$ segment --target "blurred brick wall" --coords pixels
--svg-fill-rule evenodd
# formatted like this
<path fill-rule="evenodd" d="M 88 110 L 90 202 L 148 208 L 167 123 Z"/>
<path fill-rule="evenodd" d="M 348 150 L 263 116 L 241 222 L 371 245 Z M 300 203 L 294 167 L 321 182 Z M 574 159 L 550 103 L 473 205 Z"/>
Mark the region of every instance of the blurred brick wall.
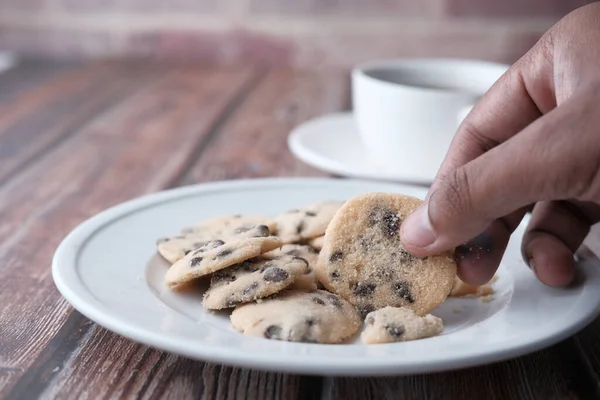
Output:
<path fill-rule="evenodd" d="M 495 61 L 513 62 L 531 46 L 546 29 L 571 10 L 591 2 L 581 0 L 277 0 L 0 0 L 0 49 L 17 51 L 28 56 L 66 58 L 126 56 L 168 59 L 187 59 L 221 63 L 253 62 L 274 65 L 289 65 L 301 67 L 346 67 L 368 59 L 387 57 L 420 57 L 443 56 L 478 58 Z"/>

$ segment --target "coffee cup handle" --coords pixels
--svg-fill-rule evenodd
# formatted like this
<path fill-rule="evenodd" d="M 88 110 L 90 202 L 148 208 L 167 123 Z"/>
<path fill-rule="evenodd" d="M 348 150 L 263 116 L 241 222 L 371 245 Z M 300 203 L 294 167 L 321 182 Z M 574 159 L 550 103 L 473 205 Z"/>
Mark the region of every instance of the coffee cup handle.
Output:
<path fill-rule="evenodd" d="M 467 116 L 474 106 L 474 104 L 471 104 L 460 109 L 457 116 L 457 126 L 461 126 L 460 125 Z"/>

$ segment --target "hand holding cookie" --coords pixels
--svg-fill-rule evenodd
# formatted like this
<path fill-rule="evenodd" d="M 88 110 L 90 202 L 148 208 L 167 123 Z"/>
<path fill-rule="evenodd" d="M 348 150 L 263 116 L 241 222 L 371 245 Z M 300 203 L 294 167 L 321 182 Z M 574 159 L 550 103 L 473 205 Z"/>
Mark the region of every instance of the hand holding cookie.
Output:
<path fill-rule="evenodd" d="M 546 33 L 536 46 L 510 68 L 478 103 L 460 127 L 424 205 L 406 220 L 402 232 L 402 241 L 408 251 L 421 256 L 433 255 L 459 246 L 459 274 L 467 283 L 480 284 L 489 280 L 497 269 L 511 234 L 521 221 L 527 210 L 532 210 L 532 217 L 522 243 L 523 257 L 541 282 L 551 286 L 565 286 L 574 278 L 574 254 L 588 233 L 591 225 L 600 221 L 600 138 L 598 134 L 600 94 L 600 47 L 594 44 L 600 43 L 600 3 L 595 3 L 572 12 Z"/>

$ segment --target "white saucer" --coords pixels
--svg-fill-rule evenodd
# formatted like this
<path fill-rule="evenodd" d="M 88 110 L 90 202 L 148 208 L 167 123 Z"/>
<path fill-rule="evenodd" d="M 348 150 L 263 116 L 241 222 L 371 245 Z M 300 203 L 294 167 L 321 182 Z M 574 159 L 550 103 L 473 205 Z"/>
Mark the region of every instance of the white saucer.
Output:
<path fill-rule="evenodd" d="M 17 57 L 13 53 L 9 52 L 4 52 L 0 51 L 0 73 L 1 73 L 10 69 L 16 65 L 17 61 Z"/>
<path fill-rule="evenodd" d="M 204 311 L 201 305 L 201 293 L 177 294 L 168 289 L 163 282 L 167 264 L 155 254 L 155 239 L 177 233 L 180 228 L 207 218 L 235 214 L 258 214 L 271 215 L 315 201 L 347 198 L 366 191 L 400 192 L 421 197 L 427 193 L 424 188 L 375 182 L 325 179 L 267 179 L 214 183 L 171 190 L 133 200 L 105 211 L 83 223 L 67 236 L 58 248 L 53 261 L 53 278 L 62 295 L 85 316 L 112 331 L 150 346 L 192 358 L 257 369 L 306 374 L 337 375 L 376 375 L 409 374 L 455 369 L 489 363 L 535 351 L 572 335 L 592 320 L 600 311 L 600 267 L 597 260 L 584 262 L 579 265 L 586 284 L 563 290 L 551 289 L 538 282 L 521 260 L 519 248 L 525 225 L 517 229 L 509 245 L 500 270 L 493 301 L 485 303 L 477 299 L 449 299 L 432 313 L 444 319 L 445 331 L 441 336 L 418 341 L 378 345 L 363 345 L 356 337 L 347 344 L 331 345 L 285 342 L 245 336 L 231 329 L 227 313 L 212 313 Z"/>
<path fill-rule="evenodd" d="M 361 141 L 351 111 L 326 115 L 305 122 L 293 129 L 288 138 L 288 145 L 292 153 L 306 163 L 319 169 L 338 175 L 359 178 L 403 182 L 424 185 L 429 185 L 436 176 L 424 175 L 422 171 L 416 171 L 410 166 L 405 167 L 403 174 L 392 173 L 377 165 L 370 159 Z"/>

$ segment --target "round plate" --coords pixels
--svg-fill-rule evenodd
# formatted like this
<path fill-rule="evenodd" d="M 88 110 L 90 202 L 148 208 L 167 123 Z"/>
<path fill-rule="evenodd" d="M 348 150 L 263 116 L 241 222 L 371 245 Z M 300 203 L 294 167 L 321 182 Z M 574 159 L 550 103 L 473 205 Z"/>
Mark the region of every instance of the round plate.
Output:
<path fill-rule="evenodd" d="M 285 342 L 245 336 L 235 331 L 230 325 L 227 313 L 209 313 L 201 308 L 201 292 L 182 294 L 171 292 L 163 281 L 168 265 L 155 254 L 155 240 L 163 236 L 176 234 L 180 228 L 216 216 L 236 214 L 261 214 L 273 216 L 286 210 L 317 201 L 346 199 L 363 192 L 378 191 L 403 193 L 423 198 L 427 192 L 423 188 L 384 183 L 327 179 L 267 179 L 214 183 L 171 190 L 143 197 L 109 209 L 83 223 L 67 236 L 58 248 L 53 261 L 53 275 L 56 285 L 64 297 L 85 316 L 112 331 L 145 344 L 192 358 L 251 368 L 309 374 L 336 375 L 371 375 L 410 374 L 460 368 L 493 362 L 531 352 L 554 343 L 576 332 L 594 318 L 600 309 L 600 270 L 593 260 L 579 264 L 583 283 L 568 289 L 551 289 L 539 283 L 521 260 L 519 246 L 524 226 L 517 229 L 509 245 L 500 270 L 492 302 L 483 302 L 478 299 L 449 299 L 432 313 L 444 319 L 445 331 L 441 336 L 412 342 L 364 346 L 356 337 L 345 344 L 331 345 Z"/>
<path fill-rule="evenodd" d="M 402 174 L 394 173 L 379 166 L 371 160 L 361 140 L 355 124 L 353 114 L 349 112 L 343 112 L 326 115 L 307 121 L 294 128 L 288 137 L 288 146 L 294 155 L 306 163 L 317 168 L 334 174 L 356 178 L 361 178 L 402 182 L 424 185 L 429 185 L 435 177 L 434 175 L 429 176 L 423 171 L 415 169 L 413 165 L 406 165 Z M 431 163 L 440 164 L 438 160 Z"/>

